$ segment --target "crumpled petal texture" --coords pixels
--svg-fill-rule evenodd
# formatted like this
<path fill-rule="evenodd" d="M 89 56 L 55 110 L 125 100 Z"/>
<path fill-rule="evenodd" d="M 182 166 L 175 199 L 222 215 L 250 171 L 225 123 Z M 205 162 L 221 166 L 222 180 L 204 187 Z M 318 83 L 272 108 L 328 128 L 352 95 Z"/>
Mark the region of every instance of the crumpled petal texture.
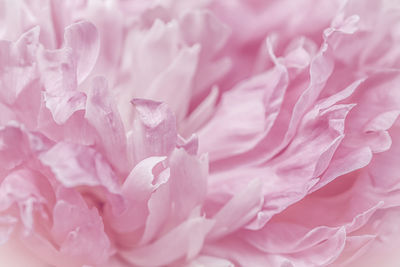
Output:
<path fill-rule="evenodd" d="M 397 251 L 400 244 L 400 120 L 400 5 L 397 1 L 375 0 L 280 0 L 153 0 L 149 1 L 51 0 L 0 0 L 0 261 L 2 266 L 111 267 L 319 267 L 326 266 L 341 267 L 398 266 L 400 257 Z"/>

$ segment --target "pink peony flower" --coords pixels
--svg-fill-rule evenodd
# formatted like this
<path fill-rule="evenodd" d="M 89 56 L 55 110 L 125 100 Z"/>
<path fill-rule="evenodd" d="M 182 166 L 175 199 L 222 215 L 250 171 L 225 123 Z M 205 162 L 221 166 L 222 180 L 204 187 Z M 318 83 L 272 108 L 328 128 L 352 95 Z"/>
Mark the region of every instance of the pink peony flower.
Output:
<path fill-rule="evenodd" d="M 400 154 L 400 95 L 398 91 L 400 55 L 400 6 L 395 1 L 355 0 L 314 1 L 202 0 L 116 1 L 2 0 L 0 6 L 0 169 L 0 262 L 6 266 L 115 267 L 141 266 L 214 267 L 239 266 L 247 267 L 358 266 L 397 266 L 400 260 L 396 250 L 400 242 L 400 202 L 397 158 Z"/>

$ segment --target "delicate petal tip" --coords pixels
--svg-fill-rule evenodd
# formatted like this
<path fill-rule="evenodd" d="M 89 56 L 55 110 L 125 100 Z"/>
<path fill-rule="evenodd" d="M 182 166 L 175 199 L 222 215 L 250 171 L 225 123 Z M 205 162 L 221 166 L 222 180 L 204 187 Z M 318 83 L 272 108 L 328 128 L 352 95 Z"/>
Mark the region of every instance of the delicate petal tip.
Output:
<path fill-rule="evenodd" d="M 73 53 L 74 63 L 76 64 L 77 80 L 80 85 L 83 81 L 87 78 L 94 67 L 96 63 L 99 54 L 100 44 L 99 35 L 97 29 L 95 25 L 89 22 L 85 21 L 81 21 L 73 24 L 65 28 L 64 37 L 64 46 L 72 49 Z"/>

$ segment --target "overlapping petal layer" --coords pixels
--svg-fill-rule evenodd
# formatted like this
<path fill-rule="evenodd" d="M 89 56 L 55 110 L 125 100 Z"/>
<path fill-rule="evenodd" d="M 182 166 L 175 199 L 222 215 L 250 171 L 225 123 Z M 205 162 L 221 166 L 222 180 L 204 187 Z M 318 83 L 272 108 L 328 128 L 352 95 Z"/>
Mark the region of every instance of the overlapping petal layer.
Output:
<path fill-rule="evenodd" d="M 398 86 L 400 79 L 400 6 L 395 1 L 373 0 L 296 1 L 222 0 L 189 1 L 184 0 L 126 1 L 0 0 L 0 260 L 11 266 L 59 266 L 64 267 L 193 266 L 273 266 L 396 266 L 400 260 L 396 252 L 399 242 L 400 180 L 397 160 L 400 155 L 400 93 Z"/>

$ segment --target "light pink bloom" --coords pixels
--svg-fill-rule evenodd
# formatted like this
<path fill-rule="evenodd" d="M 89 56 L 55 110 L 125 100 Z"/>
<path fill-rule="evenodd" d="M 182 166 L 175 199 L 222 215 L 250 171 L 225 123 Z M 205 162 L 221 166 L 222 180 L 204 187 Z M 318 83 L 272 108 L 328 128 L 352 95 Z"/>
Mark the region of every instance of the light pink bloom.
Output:
<path fill-rule="evenodd" d="M 397 266 L 400 259 L 395 251 L 400 243 L 399 218 L 399 171 L 400 135 L 398 119 L 400 113 L 399 73 L 400 7 L 395 1 L 373 0 L 296 1 L 222 0 L 189 1 L 185 0 L 123 1 L 0 0 L 0 260 L 9 266 L 114 267 L 143 266 L 207 266 L 214 267 L 237 266 Z"/>

